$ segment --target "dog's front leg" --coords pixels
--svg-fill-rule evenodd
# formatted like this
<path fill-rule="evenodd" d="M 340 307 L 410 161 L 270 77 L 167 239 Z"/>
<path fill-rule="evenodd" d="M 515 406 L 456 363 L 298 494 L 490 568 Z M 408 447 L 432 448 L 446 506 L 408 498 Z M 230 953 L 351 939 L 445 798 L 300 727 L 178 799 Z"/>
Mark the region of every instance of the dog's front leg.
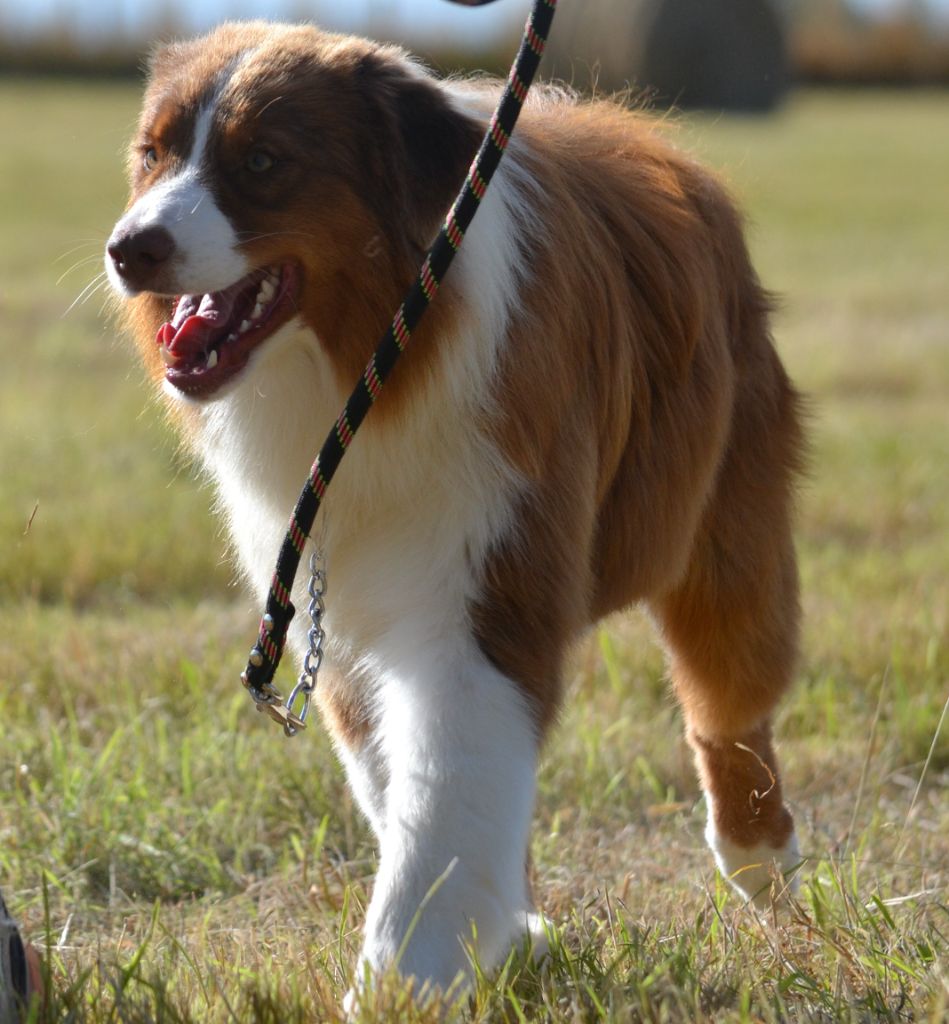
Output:
<path fill-rule="evenodd" d="M 470 949 L 485 970 L 495 966 L 527 929 L 530 910 L 525 868 L 530 820 L 534 803 L 537 739 L 532 717 L 517 686 L 498 672 L 466 643 L 463 656 L 424 655 L 414 665 L 403 665 L 380 686 L 376 741 L 388 768 L 384 827 L 380 837 L 381 862 L 368 914 L 359 982 L 394 968 L 405 978 L 415 976 L 417 992 L 425 982 L 446 991 L 460 975 L 464 981 L 471 976 Z"/>

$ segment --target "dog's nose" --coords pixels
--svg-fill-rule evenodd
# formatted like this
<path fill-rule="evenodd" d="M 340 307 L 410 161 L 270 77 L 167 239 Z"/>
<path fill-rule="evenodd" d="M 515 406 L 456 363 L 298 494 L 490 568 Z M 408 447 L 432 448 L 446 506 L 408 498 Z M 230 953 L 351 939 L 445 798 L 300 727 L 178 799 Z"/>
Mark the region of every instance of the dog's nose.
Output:
<path fill-rule="evenodd" d="M 175 241 L 165 228 L 153 225 L 148 227 L 127 229 L 112 236 L 107 246 L 107 254 L 120 277 L 133 288 L 145 289 L 171 258 L 175 250 Z"/>

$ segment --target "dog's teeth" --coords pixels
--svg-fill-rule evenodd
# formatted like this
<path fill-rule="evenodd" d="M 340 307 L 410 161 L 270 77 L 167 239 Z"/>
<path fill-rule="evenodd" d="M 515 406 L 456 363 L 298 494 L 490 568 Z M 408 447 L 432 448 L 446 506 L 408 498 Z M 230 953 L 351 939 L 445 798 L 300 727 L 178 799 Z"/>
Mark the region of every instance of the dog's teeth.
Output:
<path fill-rule="evenodd" d="M 244 320 L 240 326 L 239 331 L 241 333 L 246 332 L 251 326 L 251 320 Z"/>
<path fill-rule="evenodd" d="M 257 320 L 262 314 L 264 310 L 264 306 L 262 302 L 258 300 L 252 312 L 251 317 L 253 320 Z"/>
<path fill-rule="evenodd" d="M 164 363 L 168 367 L 172 367 L 178 360 L 178 358 L 165 344 L 158 347 L 160 355 Z"/>
<path fill-rule="evenodd" d="M 274 282 L 269 278 L 265 278 L 260 285 L 258 296 L 258 302 L 266 302 L 275 295 L 276 287 Z"/>
<path fill-rule="evenodd" d="M 218 353 L 216 349 L 212 349 L 207 358 L 206 369 L 213 369 L 217 365 L 218 359 Z"/>

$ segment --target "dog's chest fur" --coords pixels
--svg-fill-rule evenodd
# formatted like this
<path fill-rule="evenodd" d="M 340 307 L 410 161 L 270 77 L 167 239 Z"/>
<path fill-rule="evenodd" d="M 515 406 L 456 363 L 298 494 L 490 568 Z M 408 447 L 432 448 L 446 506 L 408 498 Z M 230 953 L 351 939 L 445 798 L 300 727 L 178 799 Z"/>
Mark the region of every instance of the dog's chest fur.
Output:
<path fill-rule="evenodd" d="M 504 236 L 501 225 L 515 221 L 512 208 L 522 202 L 520 190 L 502 170 L 450 273 L 454 293 L 480 297 L 476 310 L 461 302 L 452 336 L 439 339 L 443 349 L 418 377 L 407 382 L 411 395 L 399 416 L 377 427 L 370 416 L 347 453 L 329 489 L 313 536 L 324 554 L 329 580 L 326 619 L 330 651 L 391 664 L 398 646 L 411 650 L 436 636 L 456 637 L 468 633 L 467 608 L 478 587 L 479 569 L 487 550 L 510 529 L 512 505 L 525 484 L 499 450 L 491 434 L 499 351 L 504 343 L 522 271 L 515 265 L 514 239 Z M 242 570 L 259 599 L 266 594 L 290 514 L 311 464 L 348 393 L 344 382 L 312 329 L 294 321 L 273 338 L 253 369 L 226 396 L 197 410 L 195 448 L 214 481 Z M 290 635 L 300 650 L 307 624 L 299 614 Z M 293 603 L 305 610 L 306 579 L 298 580 Z"/>

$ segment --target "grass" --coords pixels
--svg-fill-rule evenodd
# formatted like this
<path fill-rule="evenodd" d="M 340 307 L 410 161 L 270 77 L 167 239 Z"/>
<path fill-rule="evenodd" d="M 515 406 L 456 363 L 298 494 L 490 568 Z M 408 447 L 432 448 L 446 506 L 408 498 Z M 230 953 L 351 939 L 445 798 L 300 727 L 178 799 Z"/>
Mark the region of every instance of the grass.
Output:
<path fill-rule="evenodd" d="M 942 1021 L 949 1015 L 949 725 L 938 728 L 949 689 L 949 201 L 944 93 L 801 94 L 774 119 L 690 118 L 677 127 L 679 142 L 721 169 L 749 212 L 751 241 L 763 279 L 784 297 L 776 331 L 782 354 L 812 403 L 813 472 L 801 496 L 799 534 L 806 622 L 801 677 L 778 722 L 786 779 L 807 856 L 800 899 L 774 921 L 744 913 L 715 876 L 701 838 L 705 812 L 648 626 L 636 615 L 614 618 L 576 653 L 569 704 L 543 763 L 533 844 L 538 896 L 554 924 L 553 955 L 542 973 L 517 956 L 478 986 L 469 1011 L 475 1021 Z M 207 493 L 179 459 L 127 346 L 111 333 L 99 292 L 69 308 L 98 271 L 102 245 L 124 200 L 120 152 L 136 113 L 137 95 L 128 85 L 0 82 L 0 109 L 9 144 L 0 150 L 0 452 L 4 499 L 0 506 L 0 883 L 31 939 L 46 950 L 51 990 L 43 1021 L 330 1021 L 340 1019 L 374 867 L 374 850 L 319 727 L 290 744 L 251 709 L 236 680 L 257 614 L 234 582 Z M 364 1021 L 435 1020 L 393 984 Z"/>

